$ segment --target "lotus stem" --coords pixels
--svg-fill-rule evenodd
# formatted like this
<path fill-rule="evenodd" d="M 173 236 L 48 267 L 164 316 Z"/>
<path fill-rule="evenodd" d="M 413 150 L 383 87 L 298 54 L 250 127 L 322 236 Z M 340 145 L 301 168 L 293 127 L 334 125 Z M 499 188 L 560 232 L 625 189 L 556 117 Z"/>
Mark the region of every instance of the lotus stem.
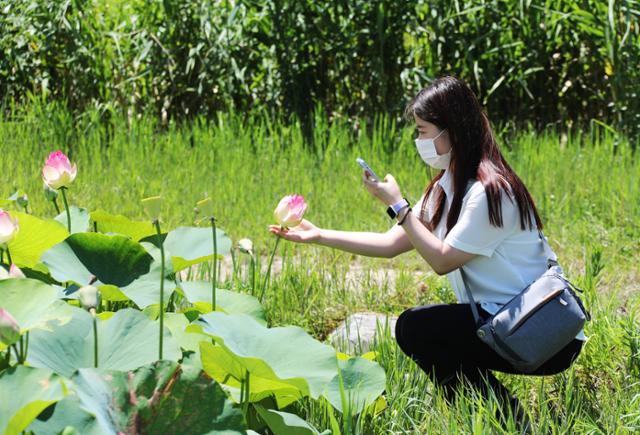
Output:
<path fill-rule="evenodd" d="M 163 360 L 163 329 L 164 307 L 164 287 L 165 265 L 165 255 L 161 233 L 159 221 L 157 218 L 153 222 L 157 232 L 157 238 L 161 253 L 161 266 L 160 289 L 160 311 L 159 318 L 160 316 L 159 343 L 159 360 Z"/>
<path fill-rule="evenodd" d="M 215 217 L 211 216 L 210 220 L 212 228 L 213 244 L 213 250 L 214 254 L 213 261 L 213 267 L 212 288 L 212 311 L 216 311 L 216 297 L 217 275 L 217 239 L 216 230 Z"/>
<path fill-rule="evenodd" d="M 62 193 L 63 200 L 65 207 L 67 218 L 68 230 L 70 234 L 71 232 L 71 221 L 69 208 L 67 199 L 65 191 L 66 191 L 66 187 L 61 187 L 60 189 Z"/>
<path fill-rule="evenodd" d="M 57 199 L 56 201 L 55 197 L 52 201 L 53 204 L 55 208 L 58 215 L 61 213 L 59 212 L 61 212 L 59 207 L 57 203 Z"/>
<path fill-rule="evenodd" d="M 5 249 L 7 256 L 9 266 L 11 266 L 13 263 L 8 246 Z"/>
<path fill-rule="evenodd" d="M 244 383 L 243 381 L 244 389 L 243 401 L 242 405 L 244 410 L 245 417 L 247 415 L 249 403 L 250 403 L 250 373 L 247 369 L 246 373 L 246 377 Z"/>
<path fill-rule="evenodd" d="M 232 278 L 235 284 L 237 268 L 236 258 L 234 253 L 234 249 L 232 248 L 230 251 L 231 258 L 232 260 L 232 267 L 233 271 Z"/>
<path fill-rule="evenodd" d="M 25 341 L 24 356 L 24 360 L 26 361 L 28 353 L 29 341 L 29 331 L 27 331 L 25 335 Z"/>
<path fill-rule="evenodd" d="M 13 348 L 16 358 L 17 363 L 19 364 L 20 362 L 20 354 L 18 349 L 16 345 L 17 344 L 13 344 L 12 346 L 11 344 L 11 348 Z"/>
<path fill-rule="evenodd" d="M 93 324 L 94 346 L 94 367 L 98 369 L 98 343 L 97 324 L 96 311 L 93 307 L 89 310 L 93 317 Z"/>
<path fill-rule="evenodd" d="M 252 253 L 250 257 L 251 277 L 251 293 L 253 297 L 256 289 L 256 272 L 255 274 L 256 267 L 256 263 L 255 258 L 253 254 Z"/>
<path fill-rule="evenodd" d="M 276 251 L 281 237 L 277 236 L 276 240 L 273 251 L 272 251 L 268 265 L 268 266 L 264 282 L 262 287 L 261 294 L 259 299 L 262 304 L 263 300 L 263 299 L 269 279 L 273 260 Z"/>

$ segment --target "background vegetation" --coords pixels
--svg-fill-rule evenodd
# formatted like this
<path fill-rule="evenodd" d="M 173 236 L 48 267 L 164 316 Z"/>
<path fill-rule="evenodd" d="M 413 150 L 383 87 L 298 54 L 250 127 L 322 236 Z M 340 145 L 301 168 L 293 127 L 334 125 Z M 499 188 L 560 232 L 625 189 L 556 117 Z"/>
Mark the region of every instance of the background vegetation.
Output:
<path fill-rule="evenodd" d="M 605 124 L 631 136 L 634 145 L 640 128 L 640 72 L 640 3 L 636 0 L 520 0 L 461 0 L 409 1 L 379 0 L 320 1 L 314 0 L 186 0 L 178 2 L 165 0 L 0 0 L 0 95 L 7 114 L 13 104 L 39 99 L 60 101 L 77 116 L 88 109 L 97 109 L 105 121 L 118 112 L 130 117 L 149 112 L 163 121 L 216 114 L 222 111 L 251 112 L 292 115 L 301 121 L 306 138 L 312 138 L 313 112 L 318 108 L 329 118 L 343 118 L 370 126 L 376 114 L 398 116 L 405 102 L 437 75 L 454 74 L 468 81 L 488 109 L 491 120 L 502 125 L 553 126 L 564 131 L 594 122 Z"/>

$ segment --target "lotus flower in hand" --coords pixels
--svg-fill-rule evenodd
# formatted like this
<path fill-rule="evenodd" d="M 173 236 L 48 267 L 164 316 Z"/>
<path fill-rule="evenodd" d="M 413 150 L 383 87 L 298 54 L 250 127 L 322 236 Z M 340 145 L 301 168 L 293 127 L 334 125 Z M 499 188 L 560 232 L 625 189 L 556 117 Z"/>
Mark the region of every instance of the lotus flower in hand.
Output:
<path fill-rule="evenodd" d="M 302 220 L 307 207 L 307 205 L 304 200 L 303 196 L 295 194 L 283 197 L 280 201 L 274 212 L 274 216 L 278 224 L 282 227 L 294 227 L 300 224 Z"/>

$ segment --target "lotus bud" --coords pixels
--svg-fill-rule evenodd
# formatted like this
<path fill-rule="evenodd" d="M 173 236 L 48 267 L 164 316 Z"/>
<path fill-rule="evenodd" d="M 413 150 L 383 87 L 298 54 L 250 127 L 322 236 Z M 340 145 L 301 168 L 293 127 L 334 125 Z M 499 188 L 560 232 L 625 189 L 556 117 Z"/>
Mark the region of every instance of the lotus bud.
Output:
<path fill-rule="evenodd" d="M 213 204 L 211 198 L 206 198 L 202 200 L 197 202 L 196 206 L 199 212 L 203 212 L 204 216 L 211 217 L 213 216 Z"/>
<path fill-rule="evenodd" d="M 148 197 L 141 200 L 143 206 L 146 214 L 153 220 L 157 220 L 160 216 L 161 206 L 161 196 L 151 196 L 153 197 Z"/>
<path fill-rule="evenodd" d="M 282 198 L 274 212 L 274 216 L 276 220 L 281 227 L 294 227 L 300 224 L 307 207 L 307 205 L 304 200 L 303 196 L 295 194 L 293 195 L 289 195 Z"/>
<path fill-rule="evenodd" d="M 75 164 L 72 165 L 69 159 L 65 154 L 58 150 L 50 154 L 45 163 L 42 172 L 43 181 L 52 189 L 59 189 L 63 187 L 66 187 L 72 183 L 76 177 L 77 173 L 77 168 Z"/>
<path fill-rule="evenodd" d="M 101 303 L 101 293 L 95 286 L 89 285 L 81 287 L 78 291 L 78 298 L 82 307 L 87 310 L 96 309 Z"/>
<path fill-rule="evenodd" d="M 0 342 L 4 343 L 7 347 L 17 342 L 20 337 L 20 328 L 17 321 L 15 319 L 9 312 L 4 309 L 0 308 Z"/>
<path fill-rule="evenodd" d="M 245 238 L 238 241 L 238 247 L 241 252 L 251 255 L 253 255 L 253 245 L 251 240 L 247 238 Z"/>
<path fill-rule="evenodd" d="M 50 187 L 45 183 L 44 184 L 44 190 L 43 188 L 44 195 L 47 201 L 51 201 L 52 202 L 56 200 L 58 195 L 58 194 L 57 190 L 53 189 Z"/>
<path fill-rule="evenodd" d="M 3 245 L 12 241 L 19 229 L 18 223 L 17 219 L 13 219 L 8 212 L 0 208 L 0 245 Z"/>
<path fill-rule="evenodd" d="M 15 264 L 11 264 L 9 271 L 9 274 L 8 274 L 10 278 L 16 278 L 20 279 L 22 278 L 26 278 L 26 277 L 20 268 L 18 268 Z"/>

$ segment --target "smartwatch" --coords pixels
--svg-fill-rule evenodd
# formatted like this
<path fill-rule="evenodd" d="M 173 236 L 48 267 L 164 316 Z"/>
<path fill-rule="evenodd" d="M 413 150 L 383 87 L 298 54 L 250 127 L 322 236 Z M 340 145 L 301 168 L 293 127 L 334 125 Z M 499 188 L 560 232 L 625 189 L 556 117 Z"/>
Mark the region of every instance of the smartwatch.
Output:
<path fill-rule="evenodd" d="M 400 211 L 402 209 L 407 206 L 410 206 L 409 201 L 405 198 L 402 199 L 402 200 L 394 204 L 390 205 L 387 209 L 387 213 L 390 217 L 392 219 L 396 218 L 396 217 Z"/>

